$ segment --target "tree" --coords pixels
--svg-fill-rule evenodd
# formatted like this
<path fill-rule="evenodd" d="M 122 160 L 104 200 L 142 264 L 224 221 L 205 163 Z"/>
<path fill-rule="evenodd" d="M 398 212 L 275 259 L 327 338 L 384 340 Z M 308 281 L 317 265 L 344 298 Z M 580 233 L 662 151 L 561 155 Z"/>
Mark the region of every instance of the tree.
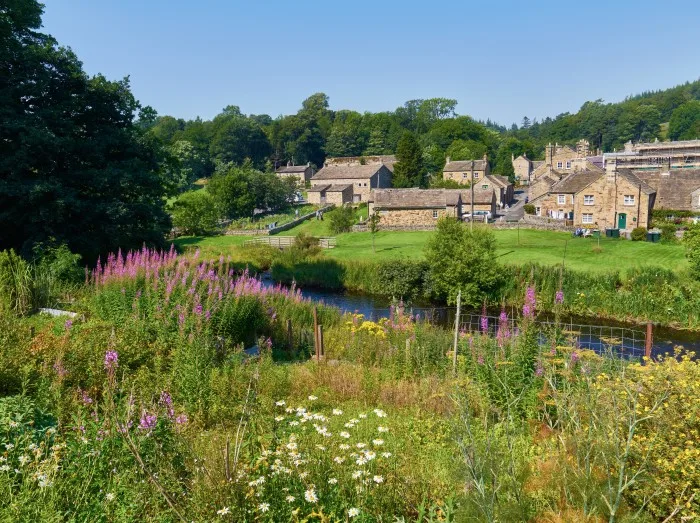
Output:
<path fill-rule="evenodd" d="M 375 244 L 375 238 L 376 234 L 379 230 L 381 218 L 378 212 L 376 211 L 368 217 L 368 224 L 372 239 L 373 253 L 376 253 Z"/>
<path fill-rule="evenodd" d="M 694 224 L 685 231 L 683 238 L 683 242 L 686 247 L 686 255 L 690 262 L 691 272 L 695 278 L 695 279 L 700 280 L 700 224 Z"/>
<path fill-rule="evenodd" d="M 447 148 L 446 155 L 452 160 L 471 160 L 480 159 L 487 154 L 487 147 L 484 143 L 471 140 L 463 140 L 456 140 Z"/>
<path fill-rule="evenodd" d="M 172 219 L 174 227 L 179 228 L 184 235 L 207 235 L 213 233 L 217 228 L 218 215 L 214 201 L 211 195 L 204 189 L 200 189 L 183 193 L 172 205 Z"/>
<path fill-rule="evenodd" d="M 406 131 L 399 141 L 396 153 L 397 162 L 394 167 L 393 187 L 421 187 L 426 185 L 425 174 L 425 170 L 423 164 L 422 150 L 414 134 Z"/>
<path fill-rule="evenodd" d="M 247 170 L 229 165 L 221 165 L 209 181 L 207 188 L 213 199 L 215 207 L 220 217 L 233 219 L 241 217 L 252 216 L 255 206 L 253 195 L 249 194 L 248 175 Z"/>
<path fill-rule="evenodd" d="M 162 245 L 170 223 L 164 207 L 164 190 L 160 170 L 163 158 L 159 142 L 134 123 L 140 106 L 130 91 L 128 78 L 114 83 L 99 75 L 91 78 L 84 73 L 80 62 L 73 52 L 59 46 L 53 38 L 37 31 L 41 26 L 42 5 L 33 0 L 5 3 L 0 10 L 0 115 L 0 249 L 15 248 L 28 255 L 34 245 L 52 238 L 84 256 L 85 262 L 92 263 L 98 255 L 119 248 L 137 248 L 143 244 Z"/>
<path fill-rule="evenodd" d="M 355 214 L 353 208 L 348 205 L 346 206 L 342 206 L 332 210 L 328 215 L 330 229 L 333 234 L 337 234 L 350 231 L 355 222 Z"/>
<path fill-rule="evenodd" d="M 166 179 L 176 192 L 181 192 L 190 188 L 195 181 L 206 176 L 208 171 L 206 161 L 194 147 L 191 143 L 185 140 L 177 140 L 171 146 L 167 147 L 171 160 L 166 167 L 165 174 Z"/>
<path fill-rule="evenodd" d="M 425 254 L 433 287 L 439 296 L 446 297 L 449 303 L 455 303 L 457 294 L 461 290 L 463 303 L 478 307 L 487 296 L 498 288 L 501 280 L 501 271 L 495 260 L 496 240 L 492 231 L 485 227 L 475 227 L 471 230 L 451 216 L 438 221 L 436 232 L 429 240 L 425 250 Z"/>
<path fill-rule="evenodd" d="M 524 116 L 522 122 L 521 126 L 523 129 L 527 129 L 530 128 L 531 124 L 531 123 L 530 119 L 526 116 Z"/>
<path fill-rule="evenodd" d="M 672 140 L 688 140 L 700 138 L 700 101 L 694 100 L 681 105 L 674 110 L 669 121 L 668 137 Z"/>
<path fill-rule="evenodd" d="M 262 167 L 271 151 L 271 147 L 268 138 L 259 125 L 253 121 L 239 115 L 229 106 L 223 113 L 214 119 L 213 124 L 215 130 L 210 145 L 210 153 L 212 158 L 221 162 L 230 162 L 241 165 L 247 158 L 257 167 Z"/>

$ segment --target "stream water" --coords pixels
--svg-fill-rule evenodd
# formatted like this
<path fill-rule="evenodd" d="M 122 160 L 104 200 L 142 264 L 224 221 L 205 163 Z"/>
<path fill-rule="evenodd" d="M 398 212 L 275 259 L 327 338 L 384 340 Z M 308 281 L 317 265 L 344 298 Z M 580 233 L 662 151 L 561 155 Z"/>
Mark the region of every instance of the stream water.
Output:
<path fill-rule="evenodd" d="M 605 347 L 614 346 L 614 351 L 622 355 L 639 357 L 644 354 L 646 326 L 615 321 L 597 317 L 566 316 L 560 320 L 576 337 L 580 346 L 600 351 Z M 312 288 L 300 288 L 302 296 L 311 300 L 339 308 L 342 312 L 358 313 L 371 320 L 391 317 L 391 300 L 381 297 Z M 681 346 L 700 355 L 700 333 L 657 326 L 653 326 L 652 355 L 657 356 L 673 351 L 674 347 Z M 405 307 L 412 314 L 452 328 L 455 318 L 455 308 L 431 304 L 419 303 Z M 470 330 L 479 330 L 482 312 L 478 310 L 463 310 L 461 323 L 463 328 Z M 486 312 L 489 319 L 489 330 L 494 331 L 497 323 L 498 310 L 490 310 Z M 546 323 L 554 319 L 548 315 L 540 315 L 537 320 Z M 263 278 L 263 284 L 270 285 L 275 284 L 266 273 Z M 510 317 L 518 316 L 516 311 L 506 310 Z"/>

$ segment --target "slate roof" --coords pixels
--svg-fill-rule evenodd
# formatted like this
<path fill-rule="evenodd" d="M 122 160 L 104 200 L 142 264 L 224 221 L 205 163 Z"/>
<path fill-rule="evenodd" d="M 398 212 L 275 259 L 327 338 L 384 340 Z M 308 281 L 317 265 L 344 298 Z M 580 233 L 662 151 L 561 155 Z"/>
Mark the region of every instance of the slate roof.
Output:
<path fill-rule="evenodd" d="M 306 191 L 309 192 L 321 192 L 325 191 L 332 186 L 329 184 L 318 184 L 320 185 L 315 185 L 311 187 Z"/>
<path fill-rule="evenodd" d="M 700 169 L 691 169 L 671 170 L 670 175 L 661 175 L 659 171 L 632 171 L 619 169 L 618 174 L 631 174 L 642 181 L 651 188 L 656 190 L 656 194 L 654 207 L 659 209 L 680 210 L 693 210 L 693 202 L 691 197 L 692 193 L 700 188 Z"/>
<path fill-rule="evenodd" d="M 352 179 L 369 179 L 376 173 L 383 168 L 387 168 L 383 163 L 365 165 L 357 164 L 346 165 L 348 164 L 330 165 L 326 166 L 321 169 L 312 177 L 312 181 L 319 180 Z"/>
<path fill-rule="evenodd" d="M 474 186 L 474 204 L 491 204 L 494 199 L 494 193 L 493 189 L 484 189 L 480 187 Z M 463 205 L 471 204 L 472 200 L 471 198 L 472 194 L 471 189 L 466 189 L 464 190 L 459 190 L 462 200 Z"/>
<path fill-rule="evenodd" d="M 545 163 L 545 161 L 532 161 L 532 164 L 533 170 L 536 169 Z"/>
<path fill-rule="evenodd" d="M 432 189 L 425 189 L 409 188 L 407 189 L 378 189 L 374 190 L 371 199 L 374 203 L 375 208 L 380 209 L 427 209 L 444 208 L 458 205 L 460 201 L 460 190 Z"/>
<path fill-rule="evenodd" d="M 602 176 L 603 176 L 603 173 L 598 171 L 580 171 L 569 174 L 553 185 L 550 190 L 551 193 L 572 193 L 574 194 L 579 192 Z"/>
<path fill-rule="evenodd" d="M 489 175 L 485 178 L 487 178 L 491 180 L 497 185 L 503 188 L 507 187 L 511 184 L 508 178 L 508 177 L 500 175 Z"/>
<path fill-rule="evenodd" d="M 442 172 L 461 172 L 475 170 L 485 170 L 489 161 L 481 159 L 481 160 L 453 161 L 446 164 Z"/>
<path fill-rule="evenodd" d="M 307 165 L 301 165 L 297 166 L 282 166 L 277 168 L 276 171 L 278 173 L 304 173 L 309 166 Z"/>
<path fill-rule="evenodd" d="M 354 187 L 350 184 L 332 184 L 325 190 L 328 192 L 342 192 L 349 188 L 350 188 Z"/>
<path fill-rule="evenodd" d="M 640 187 L 641 191 L 647 194 L 652 194 L 656 192 L 656 190 L 643 181 L 643 180 L 630 171 L 621 170 L 617 172 L 618 176 L 625 179 L 635 186 Z"/>

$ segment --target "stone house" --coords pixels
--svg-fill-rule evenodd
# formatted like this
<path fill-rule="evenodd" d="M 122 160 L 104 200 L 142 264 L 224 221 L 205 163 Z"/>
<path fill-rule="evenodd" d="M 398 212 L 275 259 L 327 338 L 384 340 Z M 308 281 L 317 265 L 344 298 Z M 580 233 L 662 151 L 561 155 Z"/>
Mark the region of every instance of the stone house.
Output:
<path fill-rule="evenodd" d="M 556 143 L 553 146 L 550 142 L 545 148 L 545 161 L 531 161 L 524 155 L 511 159 L 516 177 L 523 183 L 531 184 L 540 177 L 546 174 L 553 174 L 561 179 L 572 172 L 581 171 L 598 170 L 602 172 L 603 161 L 602 156 L 591 156 L 590 144 L 585 140 L 580 140 L 574 148 Z"/>
<path fill-rule="evenodd" d="M 286 166 L 278 167 L 275 172 L 278 177 L 287 178 L 296 178 L 301 185 L 305 185 L 311 178 L 314 174 L 314 170 L 311 166 L 310 162 L 305 165 L 293 165 L 289 161 Z"/>
<path fill-rule="evenodd" d="M 475 188 L 494 190 L 496 197 L 496 203 L 497 207 L 502 208 L 513 200 L 514 196 L 514 187 L 507 177 L 499 175 L 488 175 L 476 183 Z"/>
<path fill-rule="evenodd" d="M 307 201 L 312 204 L 319 205 L 327 205 L 334 204 L 337 206 L 353 202 L 353 186 L 350 184 L 319 184 L 310 188 L 307 193 Z"/>
<path fill-rule="evenodd" d="M 563 220 L 571 220 L 575 226 L 606 228 L 618 228 L 626 231 L 638 227 L 648 227 L 656 194 L 655 190 L 632 173 L 613 170 L 604 173 L 597 170 L 575 172 L 553 183 L 546 192 L 531 200 L 537 215 Z"/>
<path fill-rule="evenodd" d="M 618 169 L 618 173 L 629 172 L 657 191 L 654 205 L 655 209 L 665 209 L 671 211 L 687 211 L 700 212 L 700 169 L 685 169 L 637 170 Z"/>
<path fill-rule="evenodd" d="M 526 154 L 516 157 L 512 154 L 512 163 L 516 180 L 522 184 L 526 184 L 530 182 L 532 172 L 544 163 L 544 161 L 534 161 L 528 158 Z"/>
<path fill-rule="evenodd" d="M 380 227 L 399 229 L 406 228 L 432 228 L 440 218 L 447 216 L 461 218 L 461 211 L 462 205 L 461 192 L 457 190 L 435 189 L 377 189 L 373 191 L 369 203 L 369 216 L 376 211 L 380 217 Z"/>
<path fill-rule="evenodd" d="M 474 181 L 478 183 L 490 174 L 490 169 L 488 159 L 485 154 L 482 160 L 451 161 L 450 157 L 446 157 L 446 163 L 443 169 L 443 179 L 447 180 L 451 180 L 461 184 L 471 183 Z"/>
<path fill-rule="evenodd" d="M 391 188 L 392 171 L 383 163 L 364 164 L 327 164 L 311 178 L 312 189 L 317 186 L 338 185 L 350 185 L 352 189 L 351 201 L 356 203 L 368 200 L 371 190 L 381 188 Z"/>

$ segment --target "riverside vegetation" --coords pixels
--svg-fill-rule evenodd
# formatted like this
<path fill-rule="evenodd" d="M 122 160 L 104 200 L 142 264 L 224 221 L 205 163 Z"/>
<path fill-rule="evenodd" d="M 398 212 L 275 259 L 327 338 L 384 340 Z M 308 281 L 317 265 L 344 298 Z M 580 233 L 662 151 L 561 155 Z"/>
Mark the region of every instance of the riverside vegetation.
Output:
<path fill-rule="evenodd" d="M 480 332 L 458 332 L 458 356 L 453 359 L 453 334 L 412 317 L 397 306 L 391 319 L 374 322 L 318 305 L 318 319 L 324 326 L 326 354 L 322 362 L 308 361 L 313 305 L 292 288 L 267 288 L 225 258 L 210 260 L 145 249 L 111 256 L 88 274 L 82 284 L 54 285 L 56 299 L 65 292 L 78 316 L 70 319 L 31 315 L 16 303 L 39 299 L 43 279 L 30 278 L 17 290 L 9 277 L 3 278 L 0 324 L 0 520 L 15 521 L 512 521 L 686 521 L 699 517 L 700 405 L 690 400 L 700 393 L 700 365 L 682 353 L 643 363 L 619 360 L 578 348 L 575 334 L 558 329 L 540 331 L 533 319 L 551 297 L 528 283 L 518 319 L 502 314 L 495 324 L 483 316 Z M 558 316 L 571 298 L 559 289 L 550 305 Z M 250 358 L 241 350 L 257 342 L 259 356 Z M 44 265 L 67 263 L 65 252 Z"/>

